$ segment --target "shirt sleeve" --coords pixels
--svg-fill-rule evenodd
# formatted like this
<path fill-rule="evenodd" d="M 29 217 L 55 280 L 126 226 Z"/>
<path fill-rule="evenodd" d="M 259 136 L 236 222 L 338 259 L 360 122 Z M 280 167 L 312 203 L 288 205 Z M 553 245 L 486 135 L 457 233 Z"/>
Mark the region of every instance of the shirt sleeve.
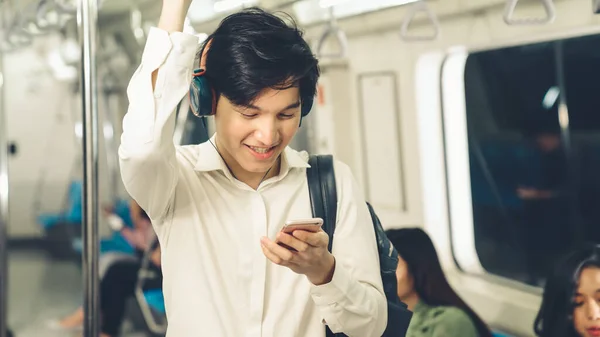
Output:
<path fill-rule="evenodd" d="M 124 185 L 129 194 L 147 213 L 151 219 L 159 219 L 166 213 L 172 200 L 178 177 L 175 145 L 173 141 L 176 107 L 188 91 L 191 80 L 193 65 L 198 46 L 198 38 L 192 35 L 179 32 L 170 33 L 157 28 L 151 28 L 142 57 L 141 63 L 130 80 L 127 90 L 129 102 L 128 110 L 123 120 L 123 131 L 118 152 L 121 175 Z M 152 72 L 159 69 L 154 91 L 152 87 Z"/>
<path fill-rule="evenodd" d="M 312 287 L 312 297 L 320 311 L 324 321 L 334 333 L 343 333 L 349 336 L 357 336 L 366 337 L 382 335 L 387 325 L 387 302 L 383 289 L 379 266 L 379 258 L 375 233 L 370 215 L 360 188 L 347 165 L 336 161 L 335 169 L 338 199 L 338 214 L 332 251 L 336 260 L 336 264 L 332 280 L 326 284 Z"/>

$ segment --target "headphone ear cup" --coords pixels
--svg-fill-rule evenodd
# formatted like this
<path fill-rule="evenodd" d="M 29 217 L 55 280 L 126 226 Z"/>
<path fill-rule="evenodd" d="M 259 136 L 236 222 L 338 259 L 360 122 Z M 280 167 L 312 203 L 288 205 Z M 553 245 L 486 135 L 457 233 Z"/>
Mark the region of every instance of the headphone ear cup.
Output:
<path fill-rule="evenodd" d="M 203 76 L 194 76 L 191 83 L 189 92 L 190 100 L 190 105 L 193 113 L 198 117 L 203 117 L 213 115 L 215 102 L 214 101 L 214 94 L 212 89 L 208 82 L 207 78 Z"/>
<path fill-rule="evenodd" d="M 311 111 L 314 100 L 315 99 L 311 97 L 311 98 L 303 100 L 302 102 L 301 111 L 301 116 L 303 117 L 307 116 L 310 112 Z"/>

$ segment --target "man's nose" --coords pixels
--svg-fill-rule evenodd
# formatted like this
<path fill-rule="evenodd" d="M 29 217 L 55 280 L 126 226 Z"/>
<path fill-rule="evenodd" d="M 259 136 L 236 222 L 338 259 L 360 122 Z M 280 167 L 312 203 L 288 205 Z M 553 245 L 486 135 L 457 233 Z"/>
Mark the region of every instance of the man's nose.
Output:
<path fill-rule="evenodd" d="M 259 122 L 258 126 L 255 132 L 255 138 L 263 144 L 260 145 L 268 146 L 272 146 L 278 141 L 277 122 L 269 118 L 265 118 Z"/>

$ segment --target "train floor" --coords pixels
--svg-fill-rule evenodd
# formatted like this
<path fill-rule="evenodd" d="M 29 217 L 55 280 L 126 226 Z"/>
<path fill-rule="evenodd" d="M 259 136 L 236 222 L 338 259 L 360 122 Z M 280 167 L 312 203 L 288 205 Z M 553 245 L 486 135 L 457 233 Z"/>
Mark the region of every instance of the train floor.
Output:
<path fill-rule="evenodd" d="M 83 299 L 81 269 L 73 261 L 57 261 L 49 257 L 45 252 L 39 251 L 10 250 L 9 255 L 9 273 L 8 322 L 16 337 L 60 337 L 83 336 L 82 330 L 69 332 L 53 329 L 50 322 L 69 314 L 81 304 Z M 147 335 L 139 332 L 133 333 L 131 322 L 125 321 L 123 328 L 123 337 L 142 337 Z"/>

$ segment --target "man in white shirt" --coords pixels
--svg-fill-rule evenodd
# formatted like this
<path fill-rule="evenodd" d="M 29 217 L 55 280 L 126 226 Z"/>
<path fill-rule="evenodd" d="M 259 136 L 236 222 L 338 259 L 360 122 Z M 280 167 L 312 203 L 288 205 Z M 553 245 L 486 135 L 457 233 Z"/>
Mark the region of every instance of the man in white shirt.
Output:
<path fill-rule="evenodd" d="M 173 137 L 176 107 L 190 89 L 198 43 L 197 37 L 182 33 L 184 19 L 192 0 L 164 0 L 158 28 L 151 29 L 141 61 L 128 87 L 130 106 L 123 122 L 123 133 L 119 150 L 122 178 L 129 193 L 150 216 L 160 241 L 169 337 L 206 336 L 325 336 L 325 323 L 335 333 L 365 337 L 382 335 L 387 322 L 387 307 L 380 274 L 378 254 L 373 226 L 360 188 L 346 165 L 336 160 L 335 167 L 338 195 L 338 214 L 332 253 L 327 250 L 328 237 L 325 232 L 296 231 L 291 235 L 280 232 L 286 221 L 312 217 L 306 174 L 308 155 L 287 146 L 299 128 L 302 112 L 314 98 L 319 73 L 317 61 L 298 30 L 272 15 L 257 9 L 250 9 L 228 16 L 207 40 L 201 58 L 201 67 L 214 95 L 211 111 L 215 119 L 216 133 L 209 142 L 188 146 L 173 146 Z M 294 247 L 297 251 L 287 249 L 275 242 Z"/>

